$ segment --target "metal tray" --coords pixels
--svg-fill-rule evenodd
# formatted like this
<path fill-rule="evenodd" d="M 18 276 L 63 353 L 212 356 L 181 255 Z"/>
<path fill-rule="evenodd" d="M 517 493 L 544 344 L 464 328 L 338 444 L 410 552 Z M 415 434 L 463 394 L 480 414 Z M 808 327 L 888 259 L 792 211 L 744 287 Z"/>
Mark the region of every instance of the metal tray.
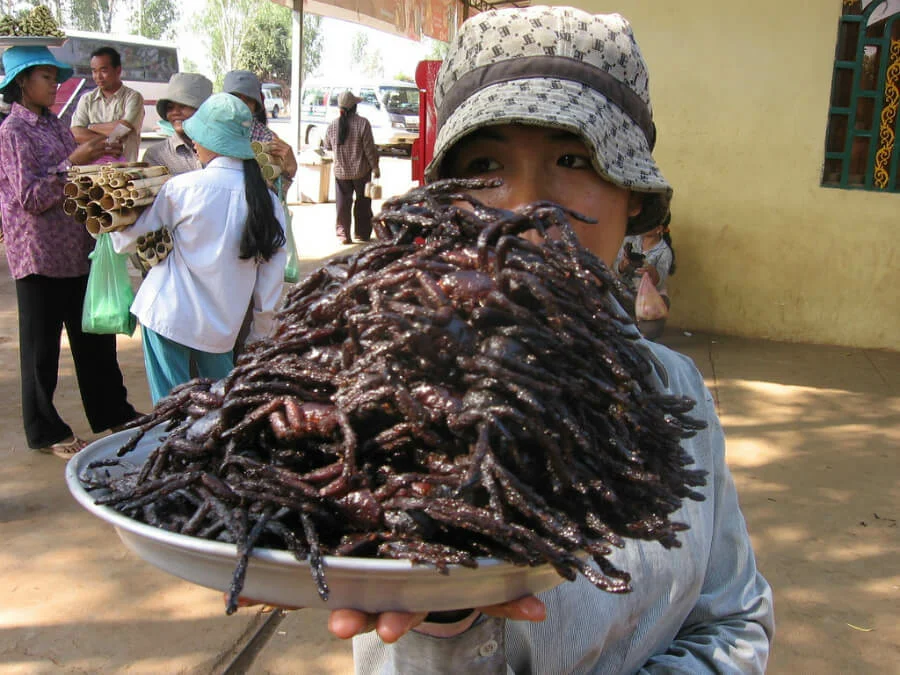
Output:
<path fill-rule="evenodd" d="M 298 562 L 287 550 L 255 549 L 250 560 L 242 596 L 262 602 L 283 606 L 337 609 L 352 608 L 370 612 L 395 611 L 444 611 L 496 604 L 551 589 L 565 580 L 549 564 L 534 567 L 520 566 L 494 559 L 480 559 L 476 569 L 451 566 L 447 575 L 432 566 L 414 564 L 408 561 L 328 556 L 324 558 L 330 595 L 327 603 L 320 599 L 307 562 Z M 131 519 L 111 508 L 94 504 L 99 492 L 87 493 L 80 478 L 91 462 L 111 458 L 133 432 L 126 430 L 106 437 L 91 444 L 67 463 L 66 474 L 68 486 L 75 499 L 91 513 L 114 526 L 124 544 L 144 560 L 169 573 L 196 584 L 221 591 L 229 590 L 237 559 L 236 546 L 169 532 Z M 160 433 L 148 433 L 125 459 L 139 466 L 160 442 Z M 118 467 L 97 470 L 122 471 Z"/>
<path fill-rule="evenodd" d="M 0 47 L 27 46 L 62 46 L 66 41 L 67 37 L 33 36 L 0 36 Z"/>

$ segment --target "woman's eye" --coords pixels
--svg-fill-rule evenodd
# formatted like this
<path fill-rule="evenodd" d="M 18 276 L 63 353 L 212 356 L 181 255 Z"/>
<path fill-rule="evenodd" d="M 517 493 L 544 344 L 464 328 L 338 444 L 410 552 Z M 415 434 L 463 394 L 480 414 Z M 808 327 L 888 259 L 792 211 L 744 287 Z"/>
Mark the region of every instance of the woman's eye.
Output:
<path fill-rule="evenodd" d="M 464 167 L 466 175 L 478 175 L 498 170 L 501 166 L 498 162 L 488 157 L 480 157 L 471 160 L 465 163 Z"/>
<path fill-rule="evenodd" d="M 558 159 L 557 164 L 564 167 L 576 169 L 589 168 L 591 167 L 590 159 L 588 157 L 574 154 L 565 154 Z"/>

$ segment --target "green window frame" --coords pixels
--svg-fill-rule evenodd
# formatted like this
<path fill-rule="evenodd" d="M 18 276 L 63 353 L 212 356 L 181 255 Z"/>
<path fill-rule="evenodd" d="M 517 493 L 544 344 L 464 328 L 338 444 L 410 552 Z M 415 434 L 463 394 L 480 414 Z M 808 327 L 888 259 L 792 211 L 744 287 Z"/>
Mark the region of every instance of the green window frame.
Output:
<path fill-rule="evenodd" d="M 826 187 L 896 192 L 900 186 L 900 150 L 897 146 L 900 135 L 898 108 L 900 104 L 900 9 L 892 10 L 887 0 L 842 0 L 843 11 L 839 22 L 826 138 L 822 185 Z"/>

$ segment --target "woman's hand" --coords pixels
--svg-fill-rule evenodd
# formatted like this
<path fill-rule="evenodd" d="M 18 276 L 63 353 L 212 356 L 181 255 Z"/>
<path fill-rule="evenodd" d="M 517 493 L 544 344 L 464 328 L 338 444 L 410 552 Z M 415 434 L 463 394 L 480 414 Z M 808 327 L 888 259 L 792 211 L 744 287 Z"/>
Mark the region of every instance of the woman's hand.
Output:
<path fill-rule="evenodd" d="M 644 273 L 648 273 L 655 287 L 659 284 L 660 278 L 659 272 L 657 270 L 653 265 L 646 265 L 636 270 L 636 275 L 641 277 Z"/>
<path fill-rule="evenodd" d="M 408 632 L 423 623 L 428 613 L 423 612 L 419 613 L 389 612 L 378 614 L 369 614 L 356 610 L 345 609 L 332 611 L 329 620 L 329 630 L 338 638 L 347 639 L 374 629 L 385 643 L 394 643 Z M 476 608 L 477 612 L 491 616 L 516 620 L 539 622 L 546 618 L 546 609 L 542 601 L 534 596 L 526 596 L 513 601 L 496 605 Z M 461 622 L 463 627 L 461 632 L 470 626 L 472 622 Z M 441 637 L 450 637 L 446 633 Z"/>
<path fill-rule="evenodd" d="M 90 164 L 108 152 L 108 146 L 106 138 L 99 136 L 79 145 L 68 157 L 69 161 L 74 165 L 83 165 Z"/>
<path fill-rule="evenodd" d="M 404 635 L 424 622 L 428 612 L 409 613 L 401 612 L 388 612 L 373 614 L 351 609 L 339 609 L 331 612 L 328 624 L 329 631 L 338 638 L 347 639 L 374 630 L 385 643 L 394 643 Z M 535 596 L 526 596 L 510 602 L 484 607 L 476 608 L 476 612 L 496 617 L 517 620 L 540 622 L 546 618 L 546 609 L 543 602 Z M 239 607 L 247 607 L 262 603 L 245 598 L 239 598 Z M 468 629 L 472 622 L 461 622 L 464 630 Z M 283 609 L 301 609 L 296 607 L 279 606 Z"/>
<path fill-rule="evenodd" d="M 276 136 L 271 142 L 270 149 L 272 155 L 279 158 L 281 162 L 283 172 L 289 179 L 293 179 L 296 174 L 297 168 L 297 161 L 291 146 Z"/>

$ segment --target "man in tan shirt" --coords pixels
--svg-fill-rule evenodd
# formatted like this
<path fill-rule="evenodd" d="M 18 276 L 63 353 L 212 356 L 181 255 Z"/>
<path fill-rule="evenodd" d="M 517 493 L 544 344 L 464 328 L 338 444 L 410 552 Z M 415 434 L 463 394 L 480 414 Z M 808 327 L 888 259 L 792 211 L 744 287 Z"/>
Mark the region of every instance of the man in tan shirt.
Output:
<path fill-rule="evenodd" d="M 140 136 L 144 115 L 144 101 L 141 94 L 123 84 L 121 58 L 118 52 L 110 47 L 101 47 L 92 53 L 90 62 L 93 80 L 97 85 L 96 89 L 81 97 L 72 119 L 72 131 L 77 143 L 84 143 L 100 135 L 122 145 L 122 155 L 127 162 L 137 161 L 140 143 Z"/>

